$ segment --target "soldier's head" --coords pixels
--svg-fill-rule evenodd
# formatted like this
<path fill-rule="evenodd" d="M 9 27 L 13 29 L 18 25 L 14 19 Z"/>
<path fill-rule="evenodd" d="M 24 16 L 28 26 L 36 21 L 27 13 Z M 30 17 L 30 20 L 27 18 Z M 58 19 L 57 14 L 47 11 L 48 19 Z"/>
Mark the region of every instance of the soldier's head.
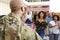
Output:
<path fill-rule="evenodd" d="M 17 12 L 17 11 L 21 14 L 19 15 L 23 14 L 24 10 L 24 5 L 22 0 L 11 0 L 10 4 L 11 12 Z"/>

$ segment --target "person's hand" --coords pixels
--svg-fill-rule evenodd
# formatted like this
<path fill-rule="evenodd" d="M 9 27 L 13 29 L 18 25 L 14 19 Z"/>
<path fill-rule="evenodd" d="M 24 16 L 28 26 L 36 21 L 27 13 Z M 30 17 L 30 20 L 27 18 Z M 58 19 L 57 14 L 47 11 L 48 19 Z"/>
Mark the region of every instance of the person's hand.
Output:
<path fill-rule="evenodd" d="M 54 26 L 53 27 L 50 23 L 49 28 L 53 28 Z"/>

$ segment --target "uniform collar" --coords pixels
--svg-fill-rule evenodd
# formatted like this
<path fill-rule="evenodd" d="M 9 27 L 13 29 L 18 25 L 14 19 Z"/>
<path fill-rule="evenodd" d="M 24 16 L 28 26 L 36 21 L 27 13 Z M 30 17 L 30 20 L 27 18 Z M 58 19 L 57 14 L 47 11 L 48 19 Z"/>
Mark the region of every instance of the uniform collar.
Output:
<path fill-rule="evenodd" d="M 18 19 L 18 20 L 21 24 L 22 21 L 19 15 L 19 14 L 13 12 L 9 14 L 11 15 Z"/>

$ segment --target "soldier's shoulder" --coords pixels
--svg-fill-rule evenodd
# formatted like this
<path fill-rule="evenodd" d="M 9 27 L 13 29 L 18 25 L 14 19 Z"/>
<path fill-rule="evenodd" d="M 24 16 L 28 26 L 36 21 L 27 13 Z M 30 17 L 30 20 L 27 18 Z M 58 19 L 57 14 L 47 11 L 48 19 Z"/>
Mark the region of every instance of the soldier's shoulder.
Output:
<path fill-rule="evenodd" d="M 3 24 L 3 20 L 7 17 L 5 16 L 4 16 L 0 18 L 0 24 Z"/>
<path fill-rule="evenodd" d="M 0 19 L 0 21 L 1 21 L 8 18 L 8 16 L 6 15 L 4 16 Z"/>
<path fill-rule="evenodd" d="M 5 20 L 12 20 L 14 17 L 10 15 L 6 15 L 0 19 L 2 20 L 0 21 Z"/>
<path fill-rule="evenodd" d="M 5 16 L 4 16 L 0 18 L 0 27 L 3 27 L 4 25 L 4 19 L 7 17 Z"/>

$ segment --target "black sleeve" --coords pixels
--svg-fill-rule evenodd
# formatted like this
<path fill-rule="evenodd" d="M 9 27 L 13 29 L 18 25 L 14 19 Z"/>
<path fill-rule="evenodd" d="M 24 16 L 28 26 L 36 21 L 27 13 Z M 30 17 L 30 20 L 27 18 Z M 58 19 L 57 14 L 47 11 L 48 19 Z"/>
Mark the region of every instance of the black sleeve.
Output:
<path fill-rule="evenodd" d="M 35 21 L 35 25 L 38 25 L 40 23 L 37 21 Z"/>

